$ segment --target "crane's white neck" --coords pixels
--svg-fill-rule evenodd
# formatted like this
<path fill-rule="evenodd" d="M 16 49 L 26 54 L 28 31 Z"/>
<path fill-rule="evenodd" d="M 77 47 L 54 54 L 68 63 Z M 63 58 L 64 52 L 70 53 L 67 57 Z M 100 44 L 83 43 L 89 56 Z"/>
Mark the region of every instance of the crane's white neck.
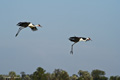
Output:
<path fill-rule="evenodd" d="M 38 24 L 36 25 L 34 26 L 41 26 Z"/>
<path fill-rule="evenodd" d="M 88 38 L 83 39 L 85 38 L 80 38 L 79 42 L 80 41 L 88 41 L 92 39 Z"/>
<path fill-rule="evenodd" d="M 87 41 L 82 38 L 78 40 L 81 41 Z"/>
<path fill-rule="evenodd" d="M 27 26 L 37 27 L 35 26 L 42 27 L 40 24 L 35 25 L 31 23 Z"/>

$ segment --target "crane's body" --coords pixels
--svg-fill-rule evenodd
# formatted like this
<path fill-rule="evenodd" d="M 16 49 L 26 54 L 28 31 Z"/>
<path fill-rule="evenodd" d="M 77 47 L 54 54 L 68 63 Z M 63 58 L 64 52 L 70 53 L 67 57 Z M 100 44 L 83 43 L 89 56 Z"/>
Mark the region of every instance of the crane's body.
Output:
<path fill-rule="evenodd" d="M 73 36 L 75 37 L 70 37 L 69 40 L 73 42 L 74 42 L 71 46 L 71 52 L 69 53 L 73 54 L 73 45 L 78 42 L 82 41 L 86 41 L 84 42 L 91 40 L 88 36 L 88 38 L 83 37 L 79 37 Z"/>
<path fill-rule="evenodd" d="M 19 26 L 20 26 L 20 27 L 17 33 L 16 32 L 16 37 L 18 35 L 21 30 L 27 27 L 30 27 L 32 31 L 34 31 L 39 30 L 35 27 L 39 26 L 37 27 L 41 27 L 41 25 L 40 24 L 36 25 L 35 25 L 30 22 L 20 22 L 16 25 Z"/>

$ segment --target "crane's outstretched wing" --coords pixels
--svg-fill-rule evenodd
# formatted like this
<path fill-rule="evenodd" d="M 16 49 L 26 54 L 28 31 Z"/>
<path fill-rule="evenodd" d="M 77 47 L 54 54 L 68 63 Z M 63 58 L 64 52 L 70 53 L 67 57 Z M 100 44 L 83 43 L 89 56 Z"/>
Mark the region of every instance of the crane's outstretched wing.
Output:
<path fill-rule="evenodd" d="M 78 42 L 80 38 L 75 36 L 76 37 L 70 37 L 69 40 L 73 42 Z"/>
<path fill-rule="evenodd" d="M 20 22 L 16 25 L 19 26 L 26 27 L 31 23 L 29 22 Z"/>
<path fill-rule="evenodd" d="M 32 31 L 36 31 L 39 30 L 35 27 L 30 27 Z"/>
<path fill-rule="evenodd" d="M 24 27 L 20 27 L 18 30 L 18 31 L 15 36 L 16 38 L 17 36 L 22 29 L 24 29 Z"/>

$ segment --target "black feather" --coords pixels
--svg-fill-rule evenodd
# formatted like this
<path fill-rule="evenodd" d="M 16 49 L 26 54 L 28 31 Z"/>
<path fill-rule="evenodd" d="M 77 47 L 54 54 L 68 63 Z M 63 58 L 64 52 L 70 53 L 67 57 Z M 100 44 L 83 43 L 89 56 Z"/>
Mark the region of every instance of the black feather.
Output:
<path fill-rule="evenodd" d="M 26 27 L 31 23 L 29 22 L 20 22 L 16 25 L 21 26 L 25 28 Z"/>
<path fill-rule="evenodd" d="M 69 40 L 73 42 L 78 42 L 80 38 L 78 37 L 70 37 Z"/>
<path fill-rule="evenodd" d="M 34 31 L 39 30 L 35 27 L 32 27 L 31 30 Z"/>

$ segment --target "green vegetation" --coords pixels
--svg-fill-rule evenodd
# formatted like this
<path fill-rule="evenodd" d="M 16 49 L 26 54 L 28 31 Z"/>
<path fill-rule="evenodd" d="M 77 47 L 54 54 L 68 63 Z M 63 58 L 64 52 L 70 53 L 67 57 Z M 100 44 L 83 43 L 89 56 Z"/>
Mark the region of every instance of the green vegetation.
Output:
<path fill-rule="evenodd" d="M 60 69 L 56 69 L 52 72 L 54 73 L 49 73 L 45 71 L 47 70 L 42 69 L 44 68 L 38 67 L 35 72 L 32 73 L 34 74 L 25 74 L 25 72 L 21 72 L 21 74 L 20 72 L 21 76 L 19 75 L 15 75 L 17 74 L 13 71 L 10 71 L 8 75 L 0 75 L 0 80 L 120 80 L 120 76 L 110 76 L 110 78 L 106 77 L 105 75 L 105 71 L 99 70 L 98 69 L 94 70 L 90 73 L 87 71 L 80 70 L 79 69 L 78 74 L 73 74 L 72 76 L 68 76 L 70 75 L 64 70 Z"/>

